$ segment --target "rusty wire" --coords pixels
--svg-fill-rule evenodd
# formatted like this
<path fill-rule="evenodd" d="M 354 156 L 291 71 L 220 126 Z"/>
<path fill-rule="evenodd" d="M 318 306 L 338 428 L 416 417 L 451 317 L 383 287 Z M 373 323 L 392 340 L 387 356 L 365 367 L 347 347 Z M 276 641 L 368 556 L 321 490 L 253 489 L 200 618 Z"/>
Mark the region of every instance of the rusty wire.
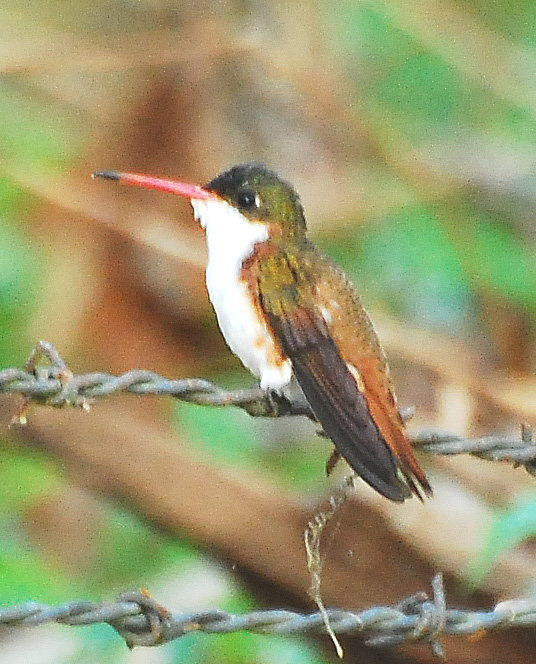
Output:
<path fill-rule="evenodd" d="M 219 609 L 189 613 L 174 613 L 160 606 L 143 591 L 122 593 L 115 602 L 74 601 L 52 606 L 33 601 L 8 607 L 0 607 L 0 625 L 9 628 L 54 623 L 76 626 L 107 623 L 123 637 L 129 647 L 142 646 L 157 646 L 193 632 L 220 634 L 242 631 L 283 635 L 325 633 L 324 619 L 320 612 L 302 614 L 286 610 L 259 610 L 238 616 Z M 443 657 L 443 652 L 439 637 L 446 635 L 481 635 L 488 631 L 511 628 L 534 628 L 536 624 L 536 599 L 519 599 L 500 602 L 492 610 L 474 611 L 447 608 L 442 577 L 439 573 L 432 581 L 433 597 L 429 598 L 424 592 L 414 595 L 393 606 L 382 606 L 356 611 L 327 608 L 331 628 L 338 634 L 361 635 L 367 645 L 377 647 L 390 647 L 411 641 L 420 641 L 430 644 L 436 656 Z"/>
<path fill-rule="evenodd" d="M 101 372 L 74 375 L 52 344 L 41 340 L 34 348 L 24 368 L 10 368 L 0 371 L 0 393 L 18 394 L 25 397 L 25 406 L 16 418 L 24 423 L 26 406 L 31 402 L 58 408 L 72 406 L 88 409 L 91 403 L 101 398 L 121 393 L 141 395 L 167 395 L 189 403 L 207 406 L 233 406 L 244 410 L 253 416 L 268 417 L 278 417 L 292 415 L 304 415 L 313 418 L 306 401 L 266 393 L 258 387 L 240 390 L 226 390 L 207 380 L 196 378 L 168 379 L 151 371 L 135 369 L 118 376 Z M 444 431 L 434 430 L 425 431 L 411 436 L 413 445 L 431 454 L 446 455 L 469 454 L 492 461 L 508 461 L 525 467 L 529 473 L 536 476 L 536 444 L 533 440 L 531 428 L 523 425 L 520 436 L 504 435 L 494 435 L 473 439 L 465 439 Z M 49 366 L 40 366 L 39 361 L 44 358 L 49 362 Z"/>

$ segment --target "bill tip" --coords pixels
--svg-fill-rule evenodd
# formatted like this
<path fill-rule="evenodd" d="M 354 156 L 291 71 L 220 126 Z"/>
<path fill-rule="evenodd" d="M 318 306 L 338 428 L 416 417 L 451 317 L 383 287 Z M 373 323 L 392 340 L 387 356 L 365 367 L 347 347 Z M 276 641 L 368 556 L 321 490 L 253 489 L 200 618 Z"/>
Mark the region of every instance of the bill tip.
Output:
<path fill-rule="evenodd" d="M 92 179 L 100 178 L 112 180 L 120 180 L 120 175 L 117 171 L 105 170 L 98 171 L 94 171 L 91 175 Z"/>

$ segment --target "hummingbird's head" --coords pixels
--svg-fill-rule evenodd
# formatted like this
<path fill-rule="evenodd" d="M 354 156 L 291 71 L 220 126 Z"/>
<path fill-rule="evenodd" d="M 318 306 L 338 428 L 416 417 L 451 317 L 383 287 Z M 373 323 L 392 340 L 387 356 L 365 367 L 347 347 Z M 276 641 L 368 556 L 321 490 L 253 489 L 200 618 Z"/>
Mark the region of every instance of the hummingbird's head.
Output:
<path fill-rule="evenodd" d="M 247 163 L 234 166 L 223 172 L 203 187 L 205 191 L 216 193 L 220 199 L 240 212 L 244 217 L 253 222 L 266 224 L 275 234 L 285 237 L 304 237 L 306 232 L 306 222 L 300 199 L 294 188 L 277 174 L 262 164 L 254 163 Z"/>
<path fill-rule="evenodd" d="M 223 172 L 203 187 L 196 185 L 144 175 L 113 171 L 96 171 L 92 176 L 121 181 L 126 184 L 168 192 L 190 200 L 203 228 L 218 228 L 219 232 L 226 230 L 221 226 L 231 219 L 254 223 L 256 227 L 263 225 L 268 236 L 279 236 L 285 238 L 304 238 L 306 231 L 306 224 L 303 210 L 299 197 L 292 186 L 264 165 L 255 163 L 237 165 Z"/>

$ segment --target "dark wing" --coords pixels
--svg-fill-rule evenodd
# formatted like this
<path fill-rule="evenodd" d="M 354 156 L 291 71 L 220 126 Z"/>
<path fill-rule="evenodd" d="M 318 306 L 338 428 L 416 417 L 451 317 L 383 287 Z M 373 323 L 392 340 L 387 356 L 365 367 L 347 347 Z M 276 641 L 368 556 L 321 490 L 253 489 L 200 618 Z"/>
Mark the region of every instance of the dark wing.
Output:
<path fill-rule="evenodd" d="M 258 263 L 259 303 L 282 349 L 292 362 L 294 374 L 315 415 L 337 450 L 365 481 L 384 496 L 394 501 L 403 501 L 411 495 L 410 488 L 399 478 L 397 458 L 382 436 L 371 415 L 367 402 L 330 335 L 325 322 L 314 306 L 313 293 L 314 281 L 306 265 L 297 265 L 292 256 L 279 249 L 276 254 Z"/>

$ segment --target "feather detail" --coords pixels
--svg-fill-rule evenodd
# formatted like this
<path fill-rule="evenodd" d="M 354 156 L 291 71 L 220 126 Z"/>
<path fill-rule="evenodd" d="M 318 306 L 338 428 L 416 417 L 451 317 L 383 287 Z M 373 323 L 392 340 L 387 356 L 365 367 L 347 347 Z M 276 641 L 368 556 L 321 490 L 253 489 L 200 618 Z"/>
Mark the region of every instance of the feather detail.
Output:
<path fill-rule="evenodd" d="M 258 246 L 244 267 L 250 289 L 256 285 L 258 305 L 284 354 L 291 362 L 294 375 L 321 426 L 334 444 L 336 450 L 365 481 L 384 496 L 400 503 L 413 493 L 422 499 L 422 492 L 429 495 L 432 489 L 416 460 L 406 436 L 393 393 L 385 357 L 369 319 L 353 289 L 342 273 L 330 263 L 319 266 L 314 264 L 319 260 L 328 261 L 309 245 L 299 247 L 299 262 L 293 253 L 268 242 Z M 317 275 L 326 275 L 326 266 L 330 271 L 321 283 Z M 405 481 L 398 475 L 400 469 Z"/>

